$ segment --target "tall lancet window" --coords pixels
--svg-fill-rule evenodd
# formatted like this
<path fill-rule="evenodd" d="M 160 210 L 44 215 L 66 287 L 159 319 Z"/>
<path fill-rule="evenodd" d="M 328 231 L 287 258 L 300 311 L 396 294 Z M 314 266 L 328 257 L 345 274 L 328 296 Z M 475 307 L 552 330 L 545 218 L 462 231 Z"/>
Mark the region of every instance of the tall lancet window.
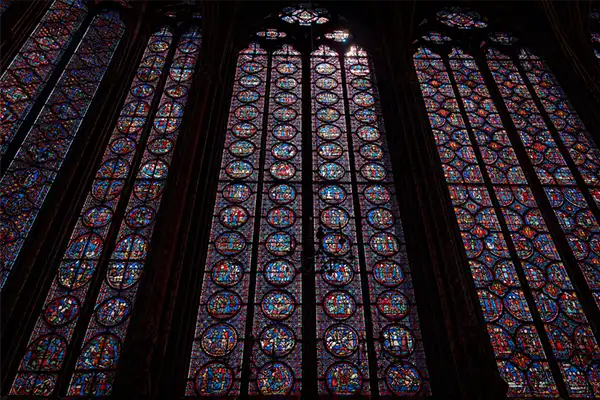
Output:
<path fill-rule="evenodd" d="M 135 308 L 138 289 L 143 278 L 152 238 L 183 119 L 189 93 L 200 58 L 201 36 L 199 16 L 193 15 L 185 22 L 172 23 L 156 29 L 149 37 L 126 95 L 100 162 L 68 241 L 61 246 L 62 255 L 56 264 L 48 263 L 45 268 L 51 270 L 54 278 L 43 306 L 34 317 L 36 321 L 16 372 L 10 391 L 10 395 L 60 396 L 103 396 L 111 394 L 125 343 L 131 315 Z M 116 26 L 105 23 L 107 31 L 96 37 L 111 37 Z M 103 58 L 103 53 L 89 54 L 88 59 Z M 90 79 L 95 75 L 82 71 Z M 101 285 L 94 290 L 95 283 Z M 84 329 L 77 333 L 77 327 Z"/>
<path fill-rule="evenodd" d="M 450 9 L 437 12 L 438 22 L 422 27 L 427 33 L 418 40 L 414 62 L 429 119 L 463 242 L 470 269 L 500 373 L 509 384 L 509 397 L 584 398 L 600 395 L 600 349 L 585 310 L 596 312 L 600 282 L 600 262 L 597 200 L 599 168 L 598 148 L 591 139 L 547 65 L 529 50 L 518 45 L 516 38 L 506 33 L 488 32 L 486 21 L 473 11 Z M 459 34 L 456 29 L 470 32 Z"/>
<path fill-rule="evenodd" d="M 124 25 L 117 10 L 102 11 L 93 17 L 50 94 L 32 124 L 22 126 L 23 120 L 46 84 L 63 52 L 86 14 L 86 7 L 81 0 L 56 0 L 29 39 L 0 79 L 2 93 L 1 140 L 2 166 L 8 165 L 0 181 L 0 221 L 4 233 L 0 239 L 0 290 L 4 284 L 17 259 L 75 138 L 113 57 L 124 31 Z M 20 127 L 26 135 L 22 143 L 15 143 L 14 139 Z M 16 153 L 11 161 L 5 158 L 11 147 Z"/>
<path fill-rule="evenodd" d="M 366 50 L 354 42 L 341 17 L 331 15 L 327 10 L 306 4 L 287 8 L 265 20 L 264 26 L 252 36 L 254 41 L 239 53 L 211 230 L 207 259 L 197 268 L 204 271 L 185 394 L 191 396 L 284 395 L 299 396 L 307 392 L 329 395 L 429 396 L 431 392 L 411 277 L 412 269 L 406 250 L 372 62 Z M 308 32 L 314 33 L 316 41 L 310 42 Z"/>

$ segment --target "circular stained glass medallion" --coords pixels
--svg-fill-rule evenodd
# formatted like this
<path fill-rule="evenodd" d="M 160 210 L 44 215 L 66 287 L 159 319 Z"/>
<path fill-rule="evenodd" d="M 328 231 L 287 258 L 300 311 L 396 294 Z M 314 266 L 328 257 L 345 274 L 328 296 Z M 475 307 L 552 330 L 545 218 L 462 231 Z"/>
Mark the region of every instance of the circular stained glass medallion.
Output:
<path fill-rule="evenodd" d="M 325 282 L 331 285 L 336 286 L 344 286 L 348 284 L 352 281 L 354 274 L 351 264 L 350 264 L 344 260 L 330 260 L 322 265 L 322 276 Z"/>
<path fill-rule="evenodd" d="M 359 90 L 366 90 L 372 87 L 372 84 L 370 80 L 365 78 L 354 78 L 350 83 L 353 88 Z"/>
<path fill-rule="evenodd" d="M 138 262 L 113 262 L 109 264 L 109 268 L 107 274 L 107 281 L 111 287 L 121 290 L 126 289 L 137 283 L 141 275 L 143 268 L 143 264 Z"/>
<path fill-rule="evenodd" d="M 331 161 L 335 160 L 339 158 L 343 155 L 343 148 L 339 145 L 335 143 L 324 143 L 319 146 L 317 150 L 318 154 L 325 159 Z"/>
<path fill-rule="evenodd" d="M 95 310 L 95 315 L 99 323 L 105 326 L 111 327 L 120 324 L 129 316 L 130 308 L 129 302 L 123 298 L 115 297 L 105 301 Z"/>
<path fill-rule="evenodd" d="M 165 93 L 170 97 L 178 99 L 183 97 L 187 95 L 188 91 L 187 87 L 183 85 L 175 85 L 168 87 L 165 91 Z"/>
<path fill-rule="evenodd" d="M 135 228 L 141 228 L 149 225 L 154 220 L 155 216 L 155 212 L 152 208 L 144 206 L 139 206 L 128 212 L 126 216 L 126 221 L 129 226 Z"/>
<path fill-rule="evenodd" d="M 275 102 L 281 105 L 286 106 L 290 106 L 296 103 L 298 99 L 298 98 L 294 93 L 286 91 L 284 91 L 276 94 L 274 97 Z"/>
<path fill-rule="evenodd" d="M 343 209 L 335 206 L 331 206 L 321 211 L 320 218 L 321 221 L 324 226 L 330 229 L 341 229 L 346 226 L 349 220 L 349 216 L 347 212 Z"/>
<path fill-rule="evenodd" d="M 222 255 L 227 256 L 232 256 L 241 253 L 244 249 L 246 245 L 246 241 L 243 235 L 237 232 L 223 232 L 216 238 L 215 243 L 216 250 Z"/>
<path fill-rule="evenodd" d="M 113 213 L 111 209 L 107 207 L 103 206 L 98 206 L 96 207 L 90 208 L 83 213 L 82 222 L 87 226 L 93 228 L 97 228 L 105 226 L 112 220 Z"/>
<path fill-rule="evenodd" d="M 228 206 L 221 210 L 219 215 L 219 219 L 222 225 L 229 228 L 238 228 L 244 225 L 248 221 L 249 217 L 247 210 L 243 207 L 233 205 L 235 206 Z"/>
<path fill-rule="evenodd" d="M 374 252 L 382 256 L 391 256 L 397 253 L 400 249 L 400 245 L 399 241 L 396 236 L 390 233 L 385 232 L 381 232 L 373 235 L 370 239 L 370 245 Z"/>
<path fill-rule="evenodd" d="M 325 180 L 336 181 L 340 179 L 344 176 L 345 172 L 344 168 L 340 164 L 333 162 L 328 162 L 330 163 L 325 163 L 319 166 L 319 176 Z"/>
<path fill-rule="evenodd" d="M 158 160 L 153 160 L 155 161 L 150 161 L 144 164 L 140 169 L 140 173 L 142 178 L 151 179 L 161 179 L 166 178 L 168 171 L 168 166 L 165 162 Z"/>
<path fill-rule="evenodd" d="M 233 371 L 227 366 L 220 362 L 213 362 L 206 364 L 199 369 L 195 378 L 196 391 L 201 395 L 213 395 L 211 396 L 226 395 L 233 385 Z"/>
<path fill-rule="evenodd" d="M 357 131 L 357 135 L 363 140 L 369 142 L 373 142 L 379 140 L 380 136 L 380 133 L 378 129 L 374 127 L 365 125 L 366 126 L 361 126 Z"/>
<path fill-rule="evenodd" d="M 242 71 L 243 71 L 250 74 L 254 74 L 261 71 L 263 67 L 260 63 L 254 62 L 246 62 L 240 67 Z"/>
<path fill-rule="evenodd" d="M 336 324 L 338 325 L 333 325 L 328 328 L 324 335 L 324 341 L 326 350 L 333 355 L 337 357 L 347 357 L 355 353 L 359 346 L 359 337 L 356 331 L 346 324 Z"/>
<path fill-rule="evenodd" d="M 206 307 L 209 314 L 216 319 L 228 319 L 233 317 L 240 311 L 242 303 L 240 297 L 234 292 L 228 290 L 224 290 L 211 295 L 207 302 Z"/>
<path fill-rule="evenodd" d="M 339 100 L 339 96 L 333 92 L 325 91 L 326 92 L 322 92 L 318 93 L 315 97 L 315 100 L 319 103 L 326 106 L 330 106 L 336 104 Z"/>
<path fill-rule="evenodd" d="M 131 94 L 135 96 L 136 97 L 147 97 L 154 93 L 154 86 L 144 83 L 140 85 L 138 85 L 132 89 L 131 90 Z"/>
<path fill-rule="evenodd" d="M 422 382 L 417 369 L 411 365 L 403 365 L 394 363 L 389 366 L 386 372 L 386 376 L 385 380 L 387 385 L 391 392 L 398 396 L 404 396 L 417 394 L 420 390 Z"/>
<path fill-rule="evenodd" d="M 294 280 L 295 276 L 295 270 L 293 265 L 287 260 L 273 260 L 265 265 L 264 276 L 265 280 L 270 284 L 274 286 L 281 287 L 286 286 Z"/>
<path fill-rule="evenodd" d="M 220 286 L 229 287 L 236 285 L 242 279 L 244 271 L 242 265 L 237 261 L 230 259 L 225 259 L 217 262 L 214 265 L 211 272 L 211 278 L 214 283 Z"/>
<path fill-rule="evenodd" d="M 385 208 L 375 208 L 368 211 L 367 216 L 367 222 L 372 226 L 377 229 L 387 229 L 393 226 L 395 222 L 395 218 L 392 212 Z"/>
<path fill-rule="evenodd" d="M 128 137 L 120 137 L 110 143 L 110 147 L 112 152 L 116 154 L 122 155 L 127 154 L 134 150 L 136 146 L 135 141 Z"/>
<path fill-rule="evenodd" d="M 384 186 L 378 185 L 371 185 L 365 189 L 364 194 L 366 199 L 369 203 L 377 205 L 381 205 L 385 204 L 389 202 L 391 198 L 391 194 L 388 188 Z"/>
<path fill-rule="evenodd" d="M 339 127 L 335 125 L 332 125 L 328 124 L 326 125 L 322 125 L 318 128 L 316 133 L 321 139 L 326 140 L 333 141 L 331 140 L 336 140 L 340 137 L 342 133 Z"/>
<path fill-rule="evenodd" d="M 375 98 L 369 93 L 357 93 L 353 98 L 354 103 L 362 107 L 367 107 L 372 106 L 375 102 Z"/>
<path fill-rule="evenodd" d="M 290 255 L 294 251 L 295 247 L 295 238 L 289 234 L 285 232 L 275 232 L 268 236 L 265 242 L 265 246 L 268 252 L 276 256 L 283 256 Z"/>
<path fill-rule="evenodd" d="M 368 66 L 360 64 L 353 64 L 349 69 L 352 74 L 356 76 L 360 76 L 362 77 L 366 76 L 370 74 L 370 70 Z"/>
<path fill-rule="evenodd" d="M 204 352 L 213 357 L 221 357 L 230 353 L 235 349 L 237 342 L 237 334 L 234 328 L 227 324 L 216 324 L 208 327 L 202 334 L 201 341 L 202 348 Z"/>
<path fill-rule="evenodd" d="M 330 107 L 326 107 L 321 109 L 317 111 L 316 115 L 319 120 L 327 123 L 331 123 L 337 121 L 340 117 L 341 116 L 340 112 L 336 109 Z"/>
<path fill-rule="evenodd" d="M 283 160 L 289 160 L 295 157 L 297 153 L 297 147 L 292 144 L 283 142 L 285 143 L 278 143 L 274 145 L 271 149 L 271 153 L 276 159 Z"/>
<path fill-rule="evenodd" d="M 361 174 L 366 180 L 373 181 L 380 181 L 384 180 L 387 174 L 386 168 L 379 164 L 373 163 L 369 163 L 363 165 L 360 170 Z"/>
<path fill-rule="evenodd" d="M 350 241 L 348 236 L 344 234 L 340 233 L 329 233 L 323 237 L 322 241 L 322 245 L 323 251 L 329 255 L 334 256 L 343 256 L 349 252 L 350 248 Z"/>
<path fill-rule="evenodd" d="M 74 320 L 79 315 L 80 309 L 80 305 L 78 300 L 75 296 L 65 296 L 59 297 L 50 302 L 44 311 L 44 317 L 48 324 L 52 326 L 62 326 Z"/>
<path fill-rule="evenodd" d="M 379 145 L 373 144 L 367 144 L 360 147 L 360 155 L 364 158 L 368 160 L 375 161 L 382 160 L 384 154 L 382 149 Z"/>
<path fill-rule="evenodd" d="M 297 129 L 293 126 L 291 125 L 285 124 L 283 125 L 278 125 L 273 128 L 273 136 L 277 139 L 283 141 L 287 141 L 291 140 L 295 137 L 297 133 Z"/>
<path fill-rule="evenodd" d="M 258 116 L 259 112 L 257 108 L 255 106 L 251 105 L 244 105 L 235 109 L 234 114 L 236 118 L 243 121 L 247 121 L 255 119 Z"/>
<path fill-rule="evenodd" d="M 373 270 L 373 276 L 376 281 L 380 284 L 384 286 L 390 287 L 394 287 L 398 285 L 403 282 L 404 278 L 404 274 L 401 265 L 394 261 L 390 260 L 380 260 L 374 265 Z"/>
<path fill-rule="evenodd" d="M 74 290 L 79 288 L 89 281 L 93 275 L 95 268 L 90 262 L 77 260 L 79 261 L 72 261 L 62 262 L 59 267 L 58 274 L 58 280 L 62 286 Z"/>
<path fill-rule="evenodd" d="M 260 335 L 259 342 L 262 351 L 270 357 L 282 357 L 290 353 L 295 346 L 295 335 L 291 328 L 286 325 L 280 324 L 275 325 L 271 325 L 265 328 Z"/>
<path fill-rule="evenodd" d="M 273 115 L 273 118 L 281 122 L 287 122 L 291 121 L 295 119 L 297 115 L 297 113 L 293 108 L 285 107 L 281 107 L 274 111 L 272 115 Z"/>
<path fill-rule="evenodd" d="M 319 198 L 326 203 L 331 204 L 338 204 L 344 201 L 346 197 L 346 192 L 344 188 L 340 186 L 336 185 L 327 185 L 319 188 Z"/>
<path fill-rule="evenodd" d="M 290 185 L 286 184 L 277 184 L 279 185 L 272 186 L 269 190 L 269 198 L 274 202 L 278 204 L 288 204 L 294 200 L 296 196 L 296 191 L 294 187 Z"/>
<path fill-rule="evenodd" d="M 245 161 L 232 161 L 225 167 L 225 171 L 228 176 L 233 179 L 243 179 L 249 177 L 253 172 L 252 166 L 249 162 Z"/>
<path fill-rule="evenodd" d="M 276 228 L 282 229 L 287 228 L 291 226 L 295 223 L 295 213 L 291 208 L 287 207 L 277 207 L 268 211 L 267 216 L 267 222 L 272 226 Z"/>
<path fill-rule="evenodd" d="M 384 349 L 394 356 L 400 357 L 404 357 L 410 354 L 414 349 L 414 338 L 411 332 L 403 326 L 395 325 L 389 325 L 384 328 L 382 332 Z"/>
<path fill-rule="evenodd" d="M 229 147 L 228 150 L 231 155 L 238 157 L 246 157 L 254 153 L 255 148 L 253 143 L 249 141 L 245 140 L 234 141 Z"/>
<path fill-rule="evenodd" d="M 339 290 L 335 290 L 326 294 L 323 300 L 323 306 L 326 314 L 330 317 L 337 320 L 344 320 L 349 318 L 356 312 L 356 303 L 353 297 L 348 292 Z"/>
<path fill-rule="evenodd" d="M 164 138 L 159 138 L 152 141 L 148 146 L 148 151 L 155 155 L 163 155 L 171 152 L 174 146 L 172 141 L 168 139 Z"/>
<path fill-rule="evenodd" d="M 290 90 L 295 88 L 298 84 L 297 80 L 293 78 L 289 77 L 282 77 L 277 79 L 275 84 L 279 89 Z"/>
<path fill-rule="evenodd" d="M 270 319 L 280 321 L 289 318 L 293 313 L 295 309 L 295 302 L 293 297 L 287 292 L 280 290 L 274 290 L 264 295 L 261 304 L 261 308 L 264 314 Z"/>
<path fill-rule="evenodd" d="M 228 201 L 234 203 L 240 203 L 245 201 L 249 198 L 252 193 L 250 188 L 247 184 L 241 183 L 233 183 L 226 185 L 223 189 L 222 193 L 224 198 Z"/>
<path fill-rule="evenodd" d="M 232 134 L 237 137 L 241 139 L 244 139 L 252 137 L 256 134 L 257 130 L 256 126 L 250 123 L 246 122 L 242 122 L 237 124 L 232 127 Z"/>
<path fill-rule="evenodd" d="M 315 81 L 315 85 L 319 88 L 325 90 L 329 90 L 333 89 L 338 86 L 338 82 L 333 78 L 329 77 L 324 77 L 320 78 Z"/>
<path fill-rule="evenodd" d="M 276 69 L 279 73 L 284 74 L 291 74 L 295 73 L 298 69 L 298 68 L 294 63 L 288 62 L 284 62 L 286 63 L 281 63 L 277 65 Z"/>
<path fill-rule="evenodd" d="M 326 372 L 326 383 L 330 392 L 335 395 L 352 395 L 357 394 L 361 391 L 362 385 L 362 376 L 360 371 L 354 364 L 346 362 L 340 362 L 332 365 Z"/>
<path fill-rule="evenodd" d="M 408 300 L 402 293 L 394 290 L 390 290 L 380 294 L 377 299 L 377 308 L 382 315 L 389 319 L 400 319 L 406 316 L 410 307 Z"/>
<path fill-rule="evenodd" d="M 263 395 L 286 395 L 291 391 L 294 381 L 294 375 L 290 367 L 280 362 L 271 362 L 262 367 L 257 376 L 257 384 L 259 392 Z"/>
<path fill-rule="evenodd" d="M 261 80 L 258 76 L 252 75 L 248 75 L 240 78 L 239 81 L 240 85 L 247 88 L 251 88 L 256 87 L 260 85 L 262 81 Z"/>
<path fill-rule="evenodd" d="M 330 63 L 324 62 L 323 63 L 319 63 L 315 68 L 317 73 L 323 75 L 329 75 L 333 73 L 337 70 L 336 66 Z"/>
<path fill-rule="evenodd" d="M 292 164 L 288 162 L 282 161 L 280 162 L 276 162 L 271 165 L 270 170 L 271 175 L 274 179 L 281 180 L 288 180 L 292 178 L 296 173 L 296 167 Z"/>
<path fill-rule="evenodd" d="M 260 95 L 257 91 L 248 89 L 250 90 L 244 90 L 239 92 L 236 96 L 239 101 L 245 103 L 249 103 L 257 101 L 259 99 Z"/>

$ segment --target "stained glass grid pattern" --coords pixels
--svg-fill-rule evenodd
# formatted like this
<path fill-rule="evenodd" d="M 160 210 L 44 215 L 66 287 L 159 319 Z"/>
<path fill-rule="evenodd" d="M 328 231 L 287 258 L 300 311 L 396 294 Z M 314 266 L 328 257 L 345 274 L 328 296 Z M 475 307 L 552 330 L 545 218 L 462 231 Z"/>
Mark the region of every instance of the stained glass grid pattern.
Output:
<path fill-rule="evenodd" d="M 133 81 L 99 168 L 70 239 L 45 303 L 29 341 L 29 345 L 11 389 L 12 395 L 26 395 L 49 396 L 53 393 L 57 379 L 63 367 L 64 354 L 71 341 L 81 308 L 84 303 L 101 254 L 126 180 L 129 175 L 130 169 L 150 108 L 172 39 L 172 34 L 168 29 L 164 29 L 151 36 L 136 75 Z"/>
<path fill-rule="evenodd" d="M 240 391 L 240 380 L 248 302 L 254 227 L 260 156 L 265 98 L 267 63 L 267 53 L 255 43 L 239 54 L 226 136 L 217 196 L 205 269 L 186 389 L 186 396 L 206 395 L 211 396 L 239 395 Z"/>
<path fill-rule="evenodd" d="M 512 59 L 495 49 L 489 49 L 488 54 L 488 65 L 496 82 L 530 160 L 552 206 L 577 261 L 596 300 L 596 304 L 600 306 L 600 251 L 597 245 L 600 241 L 600 228 L 580 188 L 576 186 L 576 182 L 561 153 L 556 142 L 552 137 L 524 81 Z M 565 116 L 561 112 L 556 113 Z"/>
<path fill-rule="evenodd" d="M 369 57 L 363 49 L 353 46 L 347 53 L 345 59 L 346 87 L 349 104 L 353 150 L 360 205 L 360 211 L 366 268 L 369 282 L 373 332 L 378 366 L 379 394 L 384 395 L 409 396 L 430 394 L 430 390 L 423 346 L 403 231 L 401 227 L 391 166 L 372 68 Z"/>
<path fill-rule="evenodd" d="M 173 59 L 148 140 L 119 231 L 115 248 L 111 255 L 108 266 L 84 340 L 68 390 L 68 396 L 87 396 L 110 395 L 126 334 L 147 256 L 173 154 L 200 50 L 201 36 L 199 29 L 192 26 L 180 39 Z"/>
<path fill-rule="evenodd" d="M 370 390 L 364 314 L 359 263 L 349 159 L 349 150 L 344 109 L 340 59 L 338 53 L 326 46 L 321 46 L 311 54 L 312 129 L 313 135 L 313 181 L 315 185 L 314 212 L 315 245 L 317 338 L 317 371 L 319 393 L 338 395 L 370 395 Z"/>
<path fill-rule="evenodd" d="M 586 378 L 587 370 L 594 371 L 600 356 L 600 350 L 557 249 L 551 236 L 503 126 L 501 119 L 473 58 L 455 47 L 449 61 L 473 133 L 488 174 L 518 257 L 527 282 L 530 288 L 552 350 L 552 354 L 557 361 L 563 375 L 563 380 L 571 395 L 577 397 L 593 397 L 594 377 Z M 491 270 L 484 271 L 489 280 L 496 278 L 495 288 L 497 293 L 508 291 L 511 283 L 518 277 L 508 275 L 507 270 L 496 270 L 493 274 Z M 543 391 L 547 382 L 530 380 L 538 391 Z M 527 335 L 521 335 L 521 340 L 526 340 Z M 497 332 L 507 334 L 505 330 Z"/>
<path fill-rule="evenodd" d="M 273 53 L 272 60 L 264 174 L 256 282 L 250 384 L 250 395 L 288 395 L 300 396 L 302 387 L 302 275 L 300 271 L 302 244 L 302 200 L 301 191 L 302 169 L 302 60 L 298 51 L 287 45 Z"/>
<path fill-rule="evenodd" d="M 497 215 L 486 187 L 455 96 L 448 73 L 440 56 L 425 48 L 420 48 L 414 57 L 414 63 L 448 187 L 467 256 L 500 374 L 509 386 L 508 397 L 558 397 L 558 392 L 526 299 L 520 284 L 515 266 L 511 260 L 506 240 L 501 230 Z"/>
<path fill-rule="evenodd" d="M 114 11 L 102 13 L 95 17 L 87 30 L 21 147 L 6 172 L 0 183 L 0 222 L 3 232 L 0 242 L 0 261 L 2 268 L 0 279 L 0 286 L 3 286 L 39 212 L 85 116 L 124 31 L 124 25 L 119 19 L 119 14 Z"/>
<path fill-rule="evenodd" d="M 81 25 L 87 13 L 87 6 L 83 0 L 56 0 L 52 4 L 28 39 L 0 78 L 0 136 L 0 157 L 4 156 L 10 144 L 26 116 L 43 89 L 72 39 L 74 33 Z M 0 7 L 0 12 L 9 5 L 11 1 L 3 1 Z"/>

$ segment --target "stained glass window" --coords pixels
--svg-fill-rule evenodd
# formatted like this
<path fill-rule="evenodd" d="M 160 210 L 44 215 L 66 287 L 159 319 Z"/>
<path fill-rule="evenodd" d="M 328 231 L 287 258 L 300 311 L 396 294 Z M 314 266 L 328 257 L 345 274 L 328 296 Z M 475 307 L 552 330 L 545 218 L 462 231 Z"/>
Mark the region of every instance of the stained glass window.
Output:
<path fill-rule="evenodd" d="M 198 27 L 192 26 L 180 37 L 169 71 L 143 155 L 133 185 L 117 237 L 115 247 L 108 262 L 108 266 L 84 340 L 67 393 L 72 396 L 93 396 L 110 394 L 126 335 L 130 316 L 135 304 L 137 293 L 147 257 L 173 154 L 198 59 L 201 40 L 201 35 Z M 143 77 L 159 76 L 162 66 L 161 55 L 155 54 L 143 60 Z M 158 38 L 149 45 L 149 51 L 165 51 L 170 43 L 162 38 Z M 129 130 L 133 124 L 127 124 Z"/>
<path fill-rule="evenodd" d="M 42 206 L 84 118 L 110 62 L 124 31 L 124 25 L 120 20 L 117 11 L 107 11 L 96 16 L 87 30 L 19 150 L 0 182 L 0 222 L 5 233 L 0 240 L 0 263 L 2 267 L 0 274 L 0 287 L 4 285 L 7 277 L 31 229 L 39 210 Z M 29 71 L 30 76 L 37 76 L 35 71 Z"/>
<path fill-rule="evenodd" d="M 285 32 L 279 31 L 276 29 L 270 28 L 262 32 L 261 30 L 255 34 L 259 37 L 263 37 L 268 40 L 274 40 L 287 37 L 287 35 Z"/>
<path fill-rule="evenodd" d="M 370 58 L 365 50 L 351 45 L 344 54 L 320 43 L 313 52 L 302 54 L 293 45 L 273 45 L 278 38 L 259 31 L 267 50 L 254 43 L 239 54 L 207 256 L 185 392 L 189 396 L 286 395 L 299 396 L 313 389 L 321 395 L 368 395 L 425 396 L 431 393 L 422 340 L 388 152 Z M 302 27 L 327 23 L 328 11 L 302 5 L 286 9 L 277 17 Z M 352 38 L 348 30 L 328 30 L 320 41 L 346 43 Z M 307 388 L 304 373 L 308 370 L 318 378 L 314 388 Z M 302 328 L 309 314 L 317 325 L 315 333 Z M 316 366 L 305 365 L 306 345 L 316 359 Z M 303 286 L 314 279 L 314 289 Z M 374 343 L 367 343 L 367 337 L 374 337 Z"/>
<path fill-rule="evenodd" d="M 126 181 L 131 171 L 131 165 L 136 154 L 140 152 L 139 144 L 152 102 L 157 95 L 156 90 L 172 39 L 170 29 L 164 28 L 151 36 L 122 108 L 108 145 L 62 259 L 43 309 L 29 342 L 29 346 L 11 390 L 11 394 L 47 396 L 52 395 L 58 377 L 64 366 L 64 357 L 59 357 L 51 364 L 39 359 L 47 353 L 51 354 L 53 348 L 66 349 L 71 342 L 81 309 L 85 302 L 91 280 L 94 275 Z M 128 313 L 129 304 L 118 299 L 112 301 L 107 308 L 108 312 Z M 171 149 L 167 140 L 160 138 L 153 144 L 158 152 Z"/>
<path fill-rule="evenodd" d="M 591 41 L 596 56 L 600 61 L 600 13 L 597 9 L 589 13 L 592 20 L 592 31 L 590 35 Z"/>
<path fill-rule="evenodd" d="M 36 28 L 0 78 L 1 101 L 0 126 L 0 157 L 4 156 L 23 121 L 43 89 L 70 42 L 75 31 L 80 27 L 87 12 L 87 6 L 83 0 L 55 0 L 41 20 Z"/>
<path fill-rule="evenodd" d="M 496 83 L 516 129 L 513 137 L 497 110 L 498 100 L 493 99 L 475 58 L 455 47 L 449 56 L 438 54 L 430 46 L 421 46 L 413 58 L 430 122 L 475 285 L 500 373 L 509 384 L 509 397 L 557 397 L 559 392 L 556 382 L 560 380 L 570 397 L 595 397 L 600 393 L 600 350 L 570 276 L 569 267 L 557 249 L 553 235 L 546 224 L 546 218 L 539 206 L 521 165 L 530 162 L 563 229 L 565 235 L 594 295 L 598 300 L 598 260 L 592 244 L 598 234 L 598 224 L 590 208 L 598 176 L 598 151 L 575 113 L 570 107 L 559 85 L 541 61 L 524 49 L 516 60 L 493 47 L 487 53 L 487 66 Z M 506 32 L 489 33 L 493 45 L 512 46 L 518 41 Z M 520 139 L 529 159 L 519 159 L 512 145 Z M 590 190 L 587 194 L 580 191 L 574 176 L 578 172 Z M 549 115 L 543 116 L 536 104 L 536 99 Z M 571 155 L 572 165 L 567 162 L 562 154 Z M 454 19 L 465 25 L 470 23 L 462 18 Z M 552 376 L 553 364 L 560 375 Z M 552 132 L 547 123 L 553 123 L 556 132 Z M 555 137 L 562 139 L 563 149 Z"/>

